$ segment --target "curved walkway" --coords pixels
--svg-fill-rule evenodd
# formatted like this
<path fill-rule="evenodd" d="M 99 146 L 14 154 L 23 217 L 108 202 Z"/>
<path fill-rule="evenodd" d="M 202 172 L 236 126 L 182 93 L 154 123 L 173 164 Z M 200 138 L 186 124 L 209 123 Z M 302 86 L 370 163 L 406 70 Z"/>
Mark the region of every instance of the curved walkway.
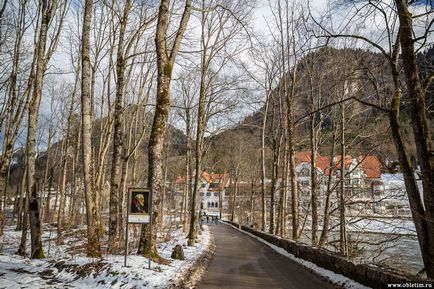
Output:
<path fill-rule="evenodd" d="M 233 228 L 223 224 L 210 226 L 215 236 L 216 250 L 215 254 L 202 280 L 197 287 L 200 288 L 283 288 L 302 289 L 335 288 L 334 286 L 308 270 L 299 264 L 280 254 L 275 251 L 268 246 Z"/>

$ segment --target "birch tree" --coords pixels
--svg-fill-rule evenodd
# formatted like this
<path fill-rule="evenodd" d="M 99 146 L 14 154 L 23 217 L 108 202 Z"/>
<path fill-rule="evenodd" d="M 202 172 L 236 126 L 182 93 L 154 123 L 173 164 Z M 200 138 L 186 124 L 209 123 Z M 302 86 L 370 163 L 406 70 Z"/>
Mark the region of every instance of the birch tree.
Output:
<path fill-rule="evenodd" d="M 82 74 L 81 81 L 81 144 L 82 162 L 84 185 L 84 190 L 86 210 L 87 230 L 87 255 L 93 257 L 100 256 L 100 245 L 99 241 L 97 209 L 96 194 L 94 179 L 94 170 L 92 158 L 92 123 L 93 119 L 91 111 L 92 105 L 90 91 L 90 29 L 92 20 L 93 4 L 93 0 L 86 0 L 84 5 L 83 24 L 82 28 L 81 51 Z"/>
<path fill-rule="evenodd" d="M 53 0 L 51 1 L 39 1 L 38 6 L 40 13 L 40 25 L 38 28 L 38 35 L 35 42 L 36 48 L 36 56 L 37 60 L 35 68 L 35 78 L 28 110 L 28 120 L 26 148 L 27 160 L 27 190 L 29 193 L 29 216 L 31 236 L 31 258 L 44 258 L 41 240 L 41 222 L 39 212 L 38 192 L 36 186 L 36 163 L 35 140 L 38 123 L 38 117 L 45 71 L 48 63 L 57 45 L 65 14 L 66 14 L 68 1 L 61 1 Z M 48 30 L 53 19 L 55 24 L 55 32 L 47 50 L 46 44 L 48 35 Z"/>

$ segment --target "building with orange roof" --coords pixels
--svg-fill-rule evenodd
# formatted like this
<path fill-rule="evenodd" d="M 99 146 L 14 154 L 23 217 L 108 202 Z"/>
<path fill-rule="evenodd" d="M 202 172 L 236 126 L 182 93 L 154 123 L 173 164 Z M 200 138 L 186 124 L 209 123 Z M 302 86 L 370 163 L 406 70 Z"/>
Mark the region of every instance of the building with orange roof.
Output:
<path fill-rule="evenodd" d="M 369 155 L 364 157 L 359 157 L 358 160 L 361 166 L 361 167 L 365 174 L 367 178 L 372 179 L 380 179 L 381 177 L 381 163 L 379 159 L 375 156 L 373 155 Z"/>
<path fill-rule="evenodd" d="M 344 159 L 345 173 L 345 182 L 347 190 L 347 194 L 355 195 L 362 192 L 369 193 L 373 183 L 374 185 L 381 181 L 381 163 L 377 157 L 373 155 L 361 156 L 354 158 L 350 155 L 346 155 Z M 336 155 L 332 157 L 323 157 L 318 153 L 316 156 L 316 162 L 315 169 L 317 170 L 318 182 L 320 190 L 320 194 L 327 190 L 327 182 L 330 175 L 332 184 L 336 183 L 340 180 L 340 176 L 342 171 L 341 165 L 342 155 Z M 306 196 L 305 200 L 306 204 L 309 202 L 309 197 L 311 193 L 311 151 L 296 152 L 295 158 L 299 189 L 302 196 Z"/>
<path fill-rule="evenodd" d="M 221 209 L 227 207 L 226 193 L 226 189 L 229 185 L 230 181 L 229 173 L 209 173 L 204 169 L 201 174 L 199 190 L 200 205 L 200 209 L 204 212 L 210 215 L 220 215 Z M 175 195 L 182 196 L 183 192 L 186 188 L 186 176 L 177 176 L 175 180 Z M 192 189 L 194 188 L 195 174 L 191 178 L 191 183 Z M 178 200 L 180 209 L 182 206 L 182 199 Z"/>

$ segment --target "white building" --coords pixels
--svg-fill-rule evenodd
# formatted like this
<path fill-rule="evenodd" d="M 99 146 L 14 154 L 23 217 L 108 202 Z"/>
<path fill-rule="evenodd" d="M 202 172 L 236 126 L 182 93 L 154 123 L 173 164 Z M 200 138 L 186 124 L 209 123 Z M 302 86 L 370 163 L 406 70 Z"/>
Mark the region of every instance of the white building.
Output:
<path fill-rule="evenodd" d="M 200 181 L 199 192 L 199 202 L 200 210 L 210 215 L 219 215 L 222 208 L 227 208 L 226 189 L 229 185 L 229 173 L 218 174 L 214 173 L 209 173 L 204 170 L 201 175 Z M 186 187 L 186 180 L 185 176 L 178 176 L 175 181 L 175 187 L 176 195 L 182 195 Z M 194 186 L 194 180 L 195 176 L 192 176 L 191 181 L 192 189 Z"/>

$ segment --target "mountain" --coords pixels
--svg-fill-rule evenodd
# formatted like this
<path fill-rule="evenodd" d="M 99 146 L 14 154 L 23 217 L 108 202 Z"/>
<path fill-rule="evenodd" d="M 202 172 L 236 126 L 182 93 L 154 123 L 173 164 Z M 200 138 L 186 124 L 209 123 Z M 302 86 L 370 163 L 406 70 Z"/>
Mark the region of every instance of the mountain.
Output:
<path fill-rule="evenodd" d="M 131 149 L 141 137 L 140 145 L 136 148 L 136 163 L 139 164 L 136 169 L 137 179 L 143 182 L 146 177 L 147 171 L 147 153 L 148 141 L 152 123 L 153 117 L 151 113 L 145 111 L 145 108 L 132 105 L 125 109 L 124 114 L 124 123 L 131 129 L 124 130 L 125 136 L 125 140 L 131 140 Z M 60 168 L 62 149 L 64 139 L 54 143 L 45 151 L 39 153 L 37 160 L 37 176 L 40 184 L 44 178 L 48 155 L 50 155 L 50 165 L 53 169 L 49 173 L 53 178 L 55 185 L 60 178 Z M 100 141 L 105 139 L 111 120 L 107 115 L 106 117 L 94 120 L 92 137 L 93 145 L 93 154 L 95 157 L 94 169 L 97 170 L 99 157 L 105 144 Z M 176 157 L 186 154 L 186 137 L 182 131 L 168 124 L 166 136 L 169 141 L 169 145 L 165 147 L 168 151 L 170 157 Z M 81 155 L 80 144 L 80 116 L 76 113 L 72 118 L 72 129 L 69 142 L 68 153 L 68 170 L 72 169 L 72 159 L 77 149 Z M 14 164 L 11 168 L 11 186 L 17 186 L 21 178 L 23 172 L 24 156 L 24 149 L 18 149 L 14 155 Z M 106 181 L 110 179 L 112 145 L 113 135 L 108 140 L 110 144 L 103 157 L 105 158 L 105 164 L 103 169 Z M 81 170 L 80 158 L 77 164 L 77 171 Z M 73 173 L 69 170 L 68 179 L 73 177 Z M 134 115 L 138 115 L 138 121 L 134 122 Z M 129 175 L 133 172 L 130 164 Z M 145 134 L 142 136 L 142 130 Z"/>
<path fill-rule="evenodd" d="M 339 49 L 327 47 L 310 53 L 301 59 L 297 67 L 297 81 L 294 111 L 294 118 L 296 122 L 296 151 L 309 149 L 310 130 L 311 94 L 315 95 L 314 110 L 325 107 L 314 116 L 317 124 L 321 118 L 320 133 L 321 138 L 319 148 L 320 153 L 326 155 L 330 152 L 334 127 L 338 128 L 340 124 L 338 105 L 329 106 L 343 98 L 344 90 L 348 91 L 345 97 L 351 95 L 377 105 L 388 108 L 390 104 L 390 98 L 393 92 L 393 84 L 387 63 L 382 55 L 370 51 L 359 49 Z M 354 155 L 375 154 L 386 164 L 397 159 L 391 135 L 388 129 L 388 117 L 381 111 L 354 101 L 345 101 L 347 152 Z M 246 117 L 242 122 L 207 140 L 212 148 L 209 152 L 218 151 L 214 154 L 221 155 L 227 142 L 237 139 L 243 147 L 253 143 L 260 147 L 261 126 L 263 121 L 265 108 L 264 107 Z M 286 108 L 281 105 L 285 103 L 285 97 L 278 98 L 278 84 L 273 93 L 274 97 L 267 114 L 266 142 L 268 147 L 272 146 L 276 136 L 271 127 L 278 127 L 280 112 L 286 114 Z M 418 60 L 421 78 L 434 70 L 434 46 L 418 55 Z M 415 148 L 411 141 L 411 127 L 408 107 L 404 95 L 401 106 L 401 114 L 403 133 L 408 135 L 408 145 L 411 155 L 415 159 Z M 434 106 L 434 82 L 428 91 L 426 99 L 429 107 Z M 430 121 L 434 124 L 434 109 L 429 112 Z M 216 156 L 209 156 L 210 163 L 216 160 Z M 321 95 L 319 101 L 317 95 Z"/>

